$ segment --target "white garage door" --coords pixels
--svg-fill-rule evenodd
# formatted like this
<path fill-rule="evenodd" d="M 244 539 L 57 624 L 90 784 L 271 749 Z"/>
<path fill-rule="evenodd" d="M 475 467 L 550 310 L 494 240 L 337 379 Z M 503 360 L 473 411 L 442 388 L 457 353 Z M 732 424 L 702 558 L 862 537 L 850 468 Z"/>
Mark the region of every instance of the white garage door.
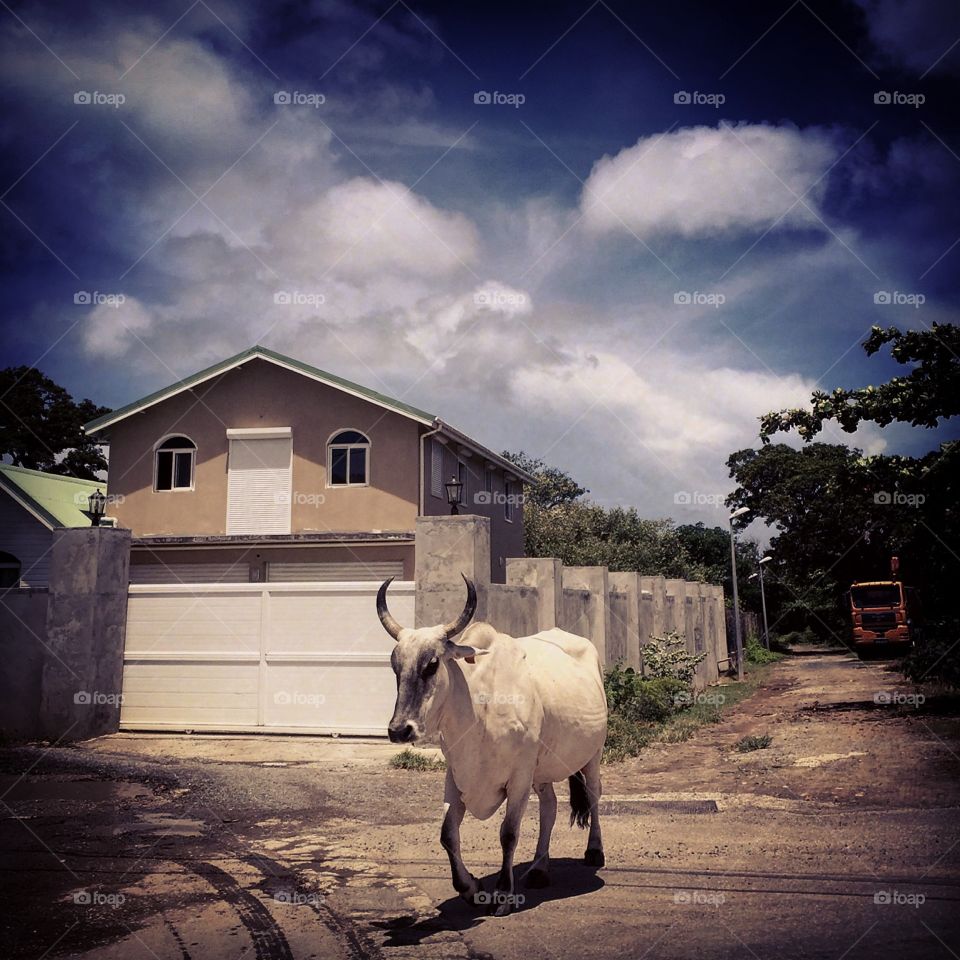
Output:
<path fill-rule="evenodd" d="M 395 698 L 395 681 L 389 662 L 394 643 L 381 626 L 375 610 L 376 583 L 365 582 L 297 584 L 183 584 L 131 585 L 129 595 L 121 719 L 122 729 L 207 730 L 385 735 Z M 395 581 L 390 590 L 391 611 L 401 622 L 414 623 L 414 583 Z"/>

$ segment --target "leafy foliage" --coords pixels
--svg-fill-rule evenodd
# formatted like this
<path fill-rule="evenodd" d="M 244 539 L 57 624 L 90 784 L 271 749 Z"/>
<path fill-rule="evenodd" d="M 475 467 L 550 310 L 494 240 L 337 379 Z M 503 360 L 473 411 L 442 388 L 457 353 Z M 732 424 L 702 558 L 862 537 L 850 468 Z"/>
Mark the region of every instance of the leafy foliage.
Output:
<path fill-rule="evenodd" d="M 735 745 L 737 750 L 742 753 L 765 749 L 771 745 L 772 741 L 772 737 L 766 733 L 761 735 L 747 735 L 740 739 Z"/>
<path fill-rule="evenodd" d="M 605 682 L 608 708 L 634 722 L 646 723 L 664 721 L 678 709 L 678 694 L 686 693 L 689 688 L 687 683 L 672 677 L 647 679 L 629 667 L 625 668 L 617 665 L 606 673 Z"/>
<path fill-rule="evenodd" d="M 389 765 L 393 768 L 411 770 L 419 772 L 446 770 L 446 762 L 441 758 L 437 758 L 426 753 L 409 748 L 405 749 L 391 758 Z"/>
<path fill-rule="evenodd" d="M 685 647 L 686 641 L 684 635 L 676 632 L 668 632 L 662 637 L 653 636 L 643 648 L 643 660 L 645 676 L 656 679 L 675 679 L 687 686 L 692 682 L 697 665 L 705 659 L 707 653 L 691 654 L 687 652 Z"/>
<path fill-rule="evenodd" d="M 853 433 L 864 420 L 883 426 L 895 421 L 931 428 L 936 426 L 940 420 L 960 414 L 960 326 L 934 323 L 929 329 L 904 332 L 895 327 L 885 329 L 875 326 L 863 346 L 867 355 L 873 355 L 888 343 L 893 344 L 890 355 L 901 364 L 914 364 L 910 374 L 893 378 L 887 383 L 854 390 L 839 388 L 828 394 L 818 390 L 811 396 L 811 410 L 791 409 L 766 414 L 761 421 L 761 437 L 765 444 L 775 432 L 796 429 L 803 440 L 809 440 L 822 430 L 826 421 L 836 421 L 845 432 Z"/>
<path fill-rule="evenodd" d="M 541 459 L 532 457 L 521 451 L 515 454 L 504 450 L 503 456 L 517 466 L 535 477 L 535 481 L 527 486 L 525 492 L 525 501 L 547 509 L 576 501 L 589 492 L 566 473 L 558 468 L 549 466 Z"/>
<path fill-rule="evenodd" d="M 0 456 L 9 458 L 14 465 L 64 475 L 95 480 L 107 467 L 107 463 L 96 442 L 82 433 L 83 424 L 107 412 L 108 408 L 99 406 L 88 400 L 75 401 L 66 390 L 33 367 L 19 366 L 0 370 Z"/>

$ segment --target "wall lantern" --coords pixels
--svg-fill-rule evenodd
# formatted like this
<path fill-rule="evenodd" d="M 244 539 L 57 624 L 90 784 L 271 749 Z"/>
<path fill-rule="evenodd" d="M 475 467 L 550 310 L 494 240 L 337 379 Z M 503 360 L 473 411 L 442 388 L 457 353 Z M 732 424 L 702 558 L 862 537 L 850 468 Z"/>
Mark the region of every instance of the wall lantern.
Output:
<path fill-rule="evenodd" d="M 100 526 L 100 522 L 104 515 L 107 499 L 105 495 L 97 488 L 88 498 L 88 512 L 91 518 L 91 524 L 95 527 Z"/>
<path fill-rule="evenodd" d="M 458 506 L 461 502 L 463 483 L 456 477 L 452 477 L 445 485 L 447 501 L 451 508 L 451 515 L 459 515 Z"/>

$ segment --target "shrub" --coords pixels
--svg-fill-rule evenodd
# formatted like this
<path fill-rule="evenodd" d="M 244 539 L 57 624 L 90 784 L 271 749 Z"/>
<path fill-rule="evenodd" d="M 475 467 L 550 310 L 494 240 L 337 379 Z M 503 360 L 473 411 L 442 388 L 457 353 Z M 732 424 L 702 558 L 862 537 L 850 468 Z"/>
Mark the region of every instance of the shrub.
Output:
<path fill-rule="evenodd" d="M 735 745 L 737 750 L 742 753 L 765 749 L 772 743 L 772 737 L 766 733 L 762 735 L 749 735 L 742 738 Z"/>
<path fill-rule="evenodd" d="M 754 634 L 749 634 L 746 639 L 745 652 L 746 661 L 756 664 L 765 664 L 775 662 L 783 659 L 784 655 L 765 648 L 758 637 Z"/>
<path fill-rule="evenodd" d="M 625 668 L 618 665 L 606 673 L 605 686 L 609 710 L 634 723 L 655 723 L 665 720 L 684 704 L 681 694 L 689 693 L 689 684 L 672 677 L 652 679 L 645 678 L 629 667 Z"/>
<path fill-rule="evenodd" d="M 913 650 L 905 657 L 901 668 L 906 676 L 915 682 L 928 681 L 936 681 L 949 688 L 956 689 L 960 688 L 960 648 L 957 648 L 957 641 L 960 636 L 960 623 L 955 621 L 929 624 Z"/>
<path fill-rule="evenodd" d="M 649 643 L 643 647 L 644 675 L 652 679 L 677 679 L 688 685 L 692 682 L 696 666 L 705 659 L 707 653 L 689 654 L 686 650 L 686 641 L 684 635 L 674 632 L 668 632 L 662 637 L 651 637 Z"/>

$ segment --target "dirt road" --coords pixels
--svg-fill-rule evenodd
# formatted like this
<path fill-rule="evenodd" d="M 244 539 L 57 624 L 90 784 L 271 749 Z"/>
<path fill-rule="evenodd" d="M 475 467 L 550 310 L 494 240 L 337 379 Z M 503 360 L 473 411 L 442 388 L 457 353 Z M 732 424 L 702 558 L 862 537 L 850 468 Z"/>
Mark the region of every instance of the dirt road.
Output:
<path fill-rule="evenodd" d="M 603 826 L 607 866 L 597 872 L 580 864 L 585 837 L 559 820 L 553 846 L 553 886 L 529 892 L 519 912 L 505 919 L 488 919 L 453 897 L 445 858 L 438 842 L 442 774 L 389 771 L 381 747 L 343 751 L 305 739 L 205 742 L 199 752 L 188 738 L 109 738 L 72 749 L 6 751 L 4 758 L 2 865 L 6 955 L 187 958 L 414 957 L 475 958 L 646 957 L 947 958 L 960 954 L 960 718 L 937 702 L 912 703 L 913 691 L 882 663 L 861 664 L 844 654 L 814 653 L 772 667 L 768 685 L 690 742 L 649 748 L 639 759 L 605 769 Z M 467 818 L 463 833 L 465 859 L 490 888 L 498 860 L 497 819 L 479 824 Z M 536 838 L 536 804 L 530 803 L 517 860 L 529 859 Z M 741 754 L 733 746 L 744 734 L 770 734 L 769 748 Z"/>

